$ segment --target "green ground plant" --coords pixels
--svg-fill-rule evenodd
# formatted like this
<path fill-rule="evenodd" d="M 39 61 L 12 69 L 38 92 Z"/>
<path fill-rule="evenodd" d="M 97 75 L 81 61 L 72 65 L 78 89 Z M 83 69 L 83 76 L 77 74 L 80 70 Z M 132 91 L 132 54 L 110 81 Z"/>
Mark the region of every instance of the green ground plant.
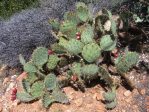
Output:
<path fill-rule="evenodd" d="M 8 18 L 9 17 L 16 12 L 17 12 L 24 9 L 28 8 L 28 7 L 37 5 L 37 0 L 1 0 L 0 3 L 0 17 L 4 18 Z"/>

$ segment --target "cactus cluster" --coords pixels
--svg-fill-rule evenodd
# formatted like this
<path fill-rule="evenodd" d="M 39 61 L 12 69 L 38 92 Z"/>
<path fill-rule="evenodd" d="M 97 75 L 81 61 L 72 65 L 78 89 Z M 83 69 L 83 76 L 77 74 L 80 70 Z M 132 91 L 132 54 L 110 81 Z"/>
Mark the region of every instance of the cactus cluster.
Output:
<path fill-rule="evenodd" d="M 22 82 L 23 92 L 21 92 L 17 93 L 17 98 L 21 100 L 23 102 L 30 102 L 35 100 L 42 99 L 42 100 L 44 107 L 48 107 L 50 105 L 55 102 L 66 103 L 68 103 L 69 102 L 66 96 L 61 90 L 58 83 L 56 76 L 52 71 L 57 65 L 60 59 L 59 59 L 57 55 L 52 54 L 48 56 L 48 49 L 47 49 L 43 47 L 38 47 L 33 53 L 31 58 L 29 62 L 26 62 L 22 56 L 20 54 L 20 60 L 21 62 L 24 66 L 24 71 L 28 73 L 27 78 L 23 79 Z M 44 69 L 47 69 L 50 73 L 46 75 L 44 72 L 47 71 Z M 46 65 L 46 68 L 43 67 Z"/>
<path fill-rule="evenodd" d="M 72 84 L 77 85 L 79 89 L 85 88 L 86 82 L 91 82 L 93 79 L 104 80 L 105 84 L 110 88 L 117 87 L 118 85 L 114 80 L 112 76 L 114 73 L 109 72 L 107 65 L 116 66 L 117 72 L 116 74 L 121 74 L 125 73 L 133 67 L 136 63 L 138 59 L 138 54 L 135 52 L 131 52 L 129 51 L 122 55 L 120 53 L 116 60 L 108 64 L 109 61 L 104 60 L 108 60 L 112 61 L 113 58 L 111 54 L 112 54 L 113 50 L 117 49 L 116 43 L 118 39 L 116 22 L 113 20 L 111 12 L 103 8 L 102 12 L 92 17 L 86 4 L 80 2 L 76 4 L 76 10 L 71 12 L 65 12 L 63 21 L 59 21 L 56 19 L 49 20 L 49 22 L 52 27 L 52 34 L 58 41 L 52 45 L 51 45 L 50 49 L 50 53 L 48 53 L 48 49 L 41 47 L 37 48 L 33 53 L 31 59 L 27 63 L 20 54 L 20 62 L 24 65 L 24 69 L 28 74 L 27 78 L 22 81 L 23 89 L 24 87 L 24 92 L 16 94 L 21 101 L 25 102 L 29 102 L 33 100 L 42 99 L 44 107 L 47 107 L 54 102 L 67 103 L 69 102 L 65 94 L 61 91 L 61 87 L 66 86 L 65 84 Z M 111 109 L 116 106 L 116 95 L 114 91 L 106 93 L 104 96 L 106 101 L 107 108 Z M 64 80 L 57 78 L 61 73 L 65 77 Z"/>

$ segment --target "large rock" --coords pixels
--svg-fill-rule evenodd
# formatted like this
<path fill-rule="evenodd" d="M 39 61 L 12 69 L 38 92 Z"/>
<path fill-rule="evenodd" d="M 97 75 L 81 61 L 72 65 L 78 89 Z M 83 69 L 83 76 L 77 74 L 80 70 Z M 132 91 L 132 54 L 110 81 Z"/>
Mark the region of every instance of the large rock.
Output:
<path fill-rule="evenodd" d="M 36 47 L 40 46 L 44 46 L 46 47 L 55 41 L 49 31 L 51 28 L 47 22 L 49 18 L 57 18 L 62 19 L 64 12 L 70 10 L 74 9 L 74 5 L 77 0 L 41 0 L 41 6 L 37 8 L 28 9 L 16 14 L 9 19 L 10 20 L 0 21 L 0 61 L 4 64 L 6 64 L 12 67 L 19 65 L 19 62 L 18 55 L 21 54 L 27 59 L 29 58 L 32 52 Z M 94 12 L 95 12 L 103 7 L 110 7 L 111 0 L 96 0 L 99 2 L 95 5 L 94 3 L 94 9 L 93 7 Z"/>

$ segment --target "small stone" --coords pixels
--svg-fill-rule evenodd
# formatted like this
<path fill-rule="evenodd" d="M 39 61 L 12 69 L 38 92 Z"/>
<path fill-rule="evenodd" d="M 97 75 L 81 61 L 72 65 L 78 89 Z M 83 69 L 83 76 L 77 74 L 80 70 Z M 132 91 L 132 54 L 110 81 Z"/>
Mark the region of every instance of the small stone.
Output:
<path fill-rule="evenodd" d="M 146 91 L 145 89 L 141 89 L 140 92 L 141 95 L 145 95 Z"/>
<path fill-rule="evenodd" d="M 124 96 L 128 97 L 129 96 L 131 95 L 131 91 L 127 90 L 128 91 L 124 92 Z"/>
<path fill-rule="evenodd" d="M 97 99 L 95 100 L 100 101 L 102 98 L 100 94 L 96 93 L 93 95 L 93 99 Z"/>
<path fill-rule="evenodd" d="M 18 75 L 13 75 L 12 77 L 11 75 L 11 80 L 9 81 L 13 81 L 12 82 L 16 80 L 17 76 Z"/>
<path fill-rule="evenodd" d="M 83 104 L 83 100 L 84 99 L 80 98 L 76 100 L 75 99 L 75 103 L 77 107 L 79 107 Z"/>

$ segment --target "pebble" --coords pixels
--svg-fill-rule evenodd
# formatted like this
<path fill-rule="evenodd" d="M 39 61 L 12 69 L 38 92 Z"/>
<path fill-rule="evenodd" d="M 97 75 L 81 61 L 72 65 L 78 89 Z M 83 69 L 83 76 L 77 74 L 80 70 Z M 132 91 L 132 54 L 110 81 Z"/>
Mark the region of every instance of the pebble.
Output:
<path fill-rule="evenodd" d="M 93 95 L 93 99 L 97 99 L 95 100 L 100 101 L 102 98 L 100 94 L 99 93 L 96 93 Z"/>
<path fill-rule="evenodd" d="M 77 107 L 80 107 L 83 103 L 83 98 L 78 98 L 80 99 L 75 100 L 75 103 Z"/>
<path fill-rule="evenodd" d="M 16 80 L 17 76 L 18 75 L 13 75 L 12 77 L 11 75 L 11 80 L 9 81 L 13 81 L 12 82 Z"/>
<path fill-rule="evenodd" d="M 141 95 L 145 95 L 146 91 L 145 89 L 141 89 L 140 92 Z"/>
<path fill-rule="evenodd" d="M 124 96 L 128 97 L 129 96 L 131 95 L 131 91 L 127 90 L 128 91 L 124 92 Z"/>

